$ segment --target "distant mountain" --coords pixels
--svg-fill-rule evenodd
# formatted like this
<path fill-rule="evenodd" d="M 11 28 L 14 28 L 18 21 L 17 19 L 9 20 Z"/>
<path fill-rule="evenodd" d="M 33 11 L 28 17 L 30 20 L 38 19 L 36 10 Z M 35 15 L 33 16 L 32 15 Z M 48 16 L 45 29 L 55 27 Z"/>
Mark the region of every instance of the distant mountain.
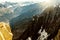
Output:
<path fill-rule="evenodd" d="M 10 22 L 11 25 L 15 25 L 15 23 L 20 22 L 18 24 L 22 23 L 24 21 L 25 23 L 26 20 L 30 20 L 31 19 L 33 15 L 40 14 L 42 10 L 42 5 L 41 7 L 40 3 L 27 2 L 21 3 L 17 3 L 7 2 L 3 2 L 5 3 L 0 3 L 0 12 L 1 10 L 0 15 L 1 13 L 0 18 L 1 20 L 0 21 L 6 22 Z M 17 24 L 16 23 L 16 25 L 17 25 Z"/>
<path fill-rule="evenodd" d="M 34 3 L 36 4 L 33 4 L 21 7 L 22 8 L 21 12 L 19 12 L 18 11 L 20 11 L 20 9 L 18 10 L 18 8 L 16 8 L 15 12 L 16 14 L 16 11 L 18 15 L 20 13 L 20 15 L 16 17 L 11 20 L 10 21 L 11 26 L 15 26 L 14 27 L 21 25 L 23 23 L 29 21 L 27 20 L 31 20 L 31 18 L 35 15 L 40 14 L 42 10 L 42 5 L 41 7 L 39 3 Z"/>
<path fill-rule="evenodd" d="M 0 3 L 0 21 L 6 22 L 10 22 L 8 21 L 11 20 L 11 19 L 20 15 L 25 12 L 24 10 L 26 10 L 27 13 L 28 9 L 27 11 L 26 8 L 28 6 L 27 3 L 25 3 L 26 5 L 24 6 L 20 6 L 24 4 L 24 3 L 20 3 L 22 4 L 18 3 L 6 2 L 2 3 Z M 32 4 L 28 2 L 29 5 L 33 5 Z"/>

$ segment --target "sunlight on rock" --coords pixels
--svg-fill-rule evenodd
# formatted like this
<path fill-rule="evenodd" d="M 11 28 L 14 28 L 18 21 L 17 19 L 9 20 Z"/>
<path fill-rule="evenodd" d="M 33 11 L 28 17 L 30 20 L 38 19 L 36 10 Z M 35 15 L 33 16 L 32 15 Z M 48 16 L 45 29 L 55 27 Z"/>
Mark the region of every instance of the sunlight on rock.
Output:
<path fill-rule="evenodd" d="M 31 40 L 31 36 L 30 38 L 29 36 L 27 40 Z"/>
<path fill-rule="evenodd" d="M 41 36 L 37 39 L 39 40 L 43 40 L 47 39 L 48 35 L 46 31 L 45 32 L 45 28 L 41 33 Z"/>
<path fill-rule="evenodd" d="M 60 40 L 60 28 L 58 32 L 58 33 L 55 38 L 55 40 Z"/>
<path fill-rule="evenodd" d="M 13 35 L 10 28 L 9 24 L 2 22 L 0 22 L 0 40 L 12 40 Z"/>
<path fill-rule="evenodd" d="M 59 7 L 60 9 L 60 4 Z"/>

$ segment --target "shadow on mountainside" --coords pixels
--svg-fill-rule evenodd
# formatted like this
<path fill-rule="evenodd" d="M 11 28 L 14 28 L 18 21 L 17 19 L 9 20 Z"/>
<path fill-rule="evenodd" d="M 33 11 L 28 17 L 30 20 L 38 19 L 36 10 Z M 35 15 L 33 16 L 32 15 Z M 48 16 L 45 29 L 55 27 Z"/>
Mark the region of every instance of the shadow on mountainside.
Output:
<path fill-rule="evenodd" d="M 44 40 L 49 40 L 53 39 L 54 40 L 58 33 L 58 31 L 60 28 L 60 9 L 59 5 L 55 7 L 52 6 L 47 8 L 40 14 L 33 16 L 32 19 L 31 19 L 27 21 L 23 21 L 21 25 L 18 25 L 19 26 L 21 27 L 17 27 L 17 26 L 16 24 L 16 27 L 13 31 L 12 29 L 12 31 L 14 35 L 13 40 L 25 40 L 29 37 L 31 37 L 32 40 L 37 40 L 40 35 L 39 33 L 38 35 L 38 33 L 41 28 L 42 25 L 42 29 L 41 33 L 45 28 L 45 31 L 49 34 L 51 34 Z M 18 22 L 15 23 L 17 24 Z M 59 38 L 59 40 L 60 40 L 60 39 Z"/>

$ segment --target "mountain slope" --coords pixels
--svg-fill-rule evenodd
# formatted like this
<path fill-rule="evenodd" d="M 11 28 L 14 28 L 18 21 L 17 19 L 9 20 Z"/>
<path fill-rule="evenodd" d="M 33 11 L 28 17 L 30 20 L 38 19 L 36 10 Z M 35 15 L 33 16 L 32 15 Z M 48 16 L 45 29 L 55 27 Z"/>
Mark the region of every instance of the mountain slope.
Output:
<path fill-rule="evenodd" d="M 38 3 L 34 3 L 36 4 L 32 4 L 27 6 L 21 7 L 23 8 L 21 12 L 20 11 L 20 15 L 15 18 L 14 17 L 11 21 L 10 19 L 10 24 L 13 26 L 17 26 L 23 22 L 25 22 L 26 20 L 29 21 L 27 20 L 31 20 L 32 17 L 37 14 L 40 14 L 42 10 L 42 6 L 41 8 L 40 5 Z M 18 13 L 19 13 L 19 12 L 18 11 Z M 16 23 L 17 23 L 17 24 L 16 25 Z"/>

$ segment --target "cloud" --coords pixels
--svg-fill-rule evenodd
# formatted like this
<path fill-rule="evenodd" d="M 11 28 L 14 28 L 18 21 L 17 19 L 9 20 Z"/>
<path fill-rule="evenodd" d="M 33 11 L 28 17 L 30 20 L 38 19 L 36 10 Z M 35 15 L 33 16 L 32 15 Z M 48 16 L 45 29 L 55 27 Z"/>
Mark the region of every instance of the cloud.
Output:
<path fill-rule="evenodd" d="M 0 4 L 2 2 L 8 1 L 6 2 L 40 2 L 44 0 L 0 0 Z"/>

